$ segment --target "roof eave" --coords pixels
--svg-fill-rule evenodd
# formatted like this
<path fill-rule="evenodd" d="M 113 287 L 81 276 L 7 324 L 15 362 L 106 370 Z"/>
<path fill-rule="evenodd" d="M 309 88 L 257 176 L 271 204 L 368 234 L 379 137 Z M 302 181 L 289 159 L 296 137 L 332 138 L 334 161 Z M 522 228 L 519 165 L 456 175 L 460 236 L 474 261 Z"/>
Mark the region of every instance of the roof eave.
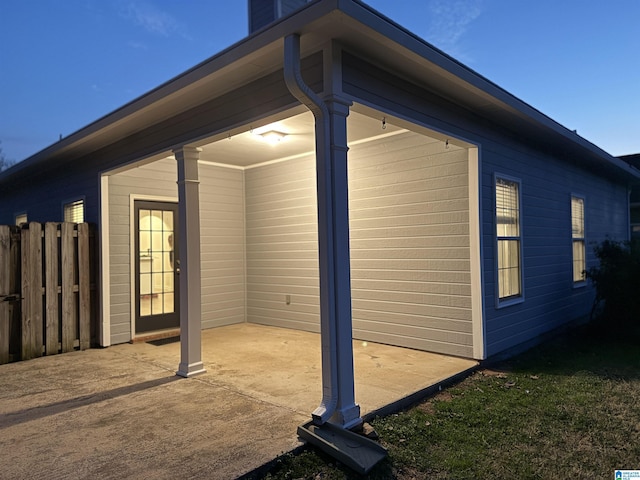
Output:
<path fill-rule="evenodd" d="M 255 32 L 184 72 L 65 137 L 0 173 L 0 182 L 9 177 L 71 152 L 89 140 L 99 136 L 123 122 L 128 122 L 176 96 L 180 95 L 198 83 L 232 65 L 238 65 L 244 62 L 250 62 L 255 53 L 260 51 L 275 43 L 280 43 L 286 34 L 303 30 L 306 25 L 336 10 L 336 0 L 315 0 L 300 10 L 278 20 L 269 26 Z"/>
<path fill-rule="evenodd" d="M 286 35 L 296 32 L 304 36 L 306 32 L 329 36 L 323 31 L 315 32 L 322 20 L 332 19 L 331 30 L 334 35 L 352 35 L 354 31 L 371 38 L 367 47 L 373 55 L 378 47 L 394 48 L 401 56 L 437 69 L 438 73 L 451 80 L 447 87 L 451 96 L 461 95 L 457 89 L 461 89 L 478 101 L 493 105 L 496 120 L 503 122 L 512 117 L 524 122 L 530 133 L 539 136 L 541 132 L 565 146 L 573 155 L 582 156 L 592 161 L 603 162 L 620 175 L 630 175 L 640 180 L 640 174 L 623 161 L 609 154 L 508 92 L 492 82 L 358 0 L 315 0 L 296 12 L 258 31 L 192 68 L 64 138 L 0 174 L 0 181 L 46 162 L 81 149 L 83 145 L 93 141 L 98 148 L 103 137 L 108 140 L 106 133 L 126 123 L 133 128 L 134 122 L 152 118 L 154 112 L 186 92 L 213 80 L 226 69 L 250 64 L 258 52 L 277 47 Z"/>
<path fill-rule="evenodd" d="M 475 90 L 477 95 L 484 97 L 506 114 L 516 115 L 532 124 L 532 129 L 542 128 L 554 136 L 563 140 L 574 154 L 581 155 L 605 162 L 619 174 L 633 176 L 636 180 L 640 180 L 640 172 L 577 134 L 491 81 L 370 7 L 357 0 L 338 0 L 340 10 L 358 20 L 376 34 L 390 39 L 399 46 L 411 52 L 416 56 L 427 60 L 457 80 L 452 88 L 459 88 L 461 79 L 469 90 Z"/>

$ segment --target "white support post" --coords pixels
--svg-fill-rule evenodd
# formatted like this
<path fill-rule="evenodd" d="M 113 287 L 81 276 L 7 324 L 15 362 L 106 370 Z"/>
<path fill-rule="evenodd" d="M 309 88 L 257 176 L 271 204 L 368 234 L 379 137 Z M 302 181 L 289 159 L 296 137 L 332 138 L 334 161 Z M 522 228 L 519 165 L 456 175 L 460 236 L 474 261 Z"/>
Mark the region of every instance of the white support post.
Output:
<path fill-rule="evenodd" d="M 111 297 L 110 290 L 110 247 L 109 236 L 110 232 L 109 197 L 109 176 L 102 174 L 101 179 L 100 202 L 100 240 L 99 244 L 100 272 L 100 284 L 101 291 L 99 296 L 100 300 L 100 327 L 98 332 L 99 344 L 103 347 L 107 347 L 111 345 L 111 327 L 110 301 Z"/>
<path fill-rule="evenodd" d="M 347 119 L 351 102 L 341 97 L 341 83 L 339 50 L 332 44 L 330 50 L 325 50 L 325 90 L 331 93 L 322 100 L 304 81 L 300 69 L 300 38 L 298 34 L 285 36 L 284 55 L 284 78 L 289 91 L 315 115 L 319 267 L 322 374 L 323 399 L 312 415 L 314 423 L 322 424 L 328 421 L 345 429 L 351 429 L 361 424 L 360 409 L 355 400 L 352 330 L 349 237 L 349 220 L 347 162 Z"/>
<path fill-rule="evenodd" d="M 355 403 L 352 330 L 352 317 L 350 271 L 347 158 L 347 119 L 351 102 L 332 96 L 324 99 L 329 111 L 328 131 L 317 130 L 316 135 L 326 135 L 328 141 L 318 140 L 318 144 L 324 144 L 330 151 L 317 153 L 318 215 L 321 315 L 321 331 L 324 397 L 335 399 L 335 410 L 329 421 L 348 429 L 355 427 L 362 423 L 359 406 Z M 326 392 L 335 387 L 335 392 Z"/>
<path fill-rule="evenodd" d="M 181 360 L 176 374 L 183 377 L 189 377 L 205 372 L 202 360 L 201 329 L 201 271 L 200 248 L 200 222 L 198 161 L 201 150 L 190 146 L 174 150 L 178 171 L 178 190 L 179 202 L 178 215 L 179 253 L 180 319 Z"/>

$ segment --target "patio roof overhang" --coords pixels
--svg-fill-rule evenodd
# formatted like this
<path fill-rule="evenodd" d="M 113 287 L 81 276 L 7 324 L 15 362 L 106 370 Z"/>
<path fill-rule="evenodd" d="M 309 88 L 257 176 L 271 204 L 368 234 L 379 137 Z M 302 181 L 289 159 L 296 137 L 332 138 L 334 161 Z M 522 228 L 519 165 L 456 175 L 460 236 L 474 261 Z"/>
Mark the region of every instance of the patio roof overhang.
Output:
<path fill-rule="evenodd" d="M 315 0 L 296 12 L 242 40 L 180 75 L 26 159 L 0 175 L 0 183 L 13 181 L 28 173 L 45 172 L 62 164 L 72 165 L 74 161 L 173 117 L 209 100 L 220 96 L 283 67 L 283 44 L 285 36 L 296 32 L 301 38 L 301 51 L 304 56 L 319 50 L 329 41 L 337 41 L 350 51 L 361 55 L 466 109 L 502 128 L 530 141 L 567 160 L 585 165 L 599 173 L 611 175 L 631 183 L 640 182 L 640 171 L 606 152 L 555 121 L 358 0 Z"/>

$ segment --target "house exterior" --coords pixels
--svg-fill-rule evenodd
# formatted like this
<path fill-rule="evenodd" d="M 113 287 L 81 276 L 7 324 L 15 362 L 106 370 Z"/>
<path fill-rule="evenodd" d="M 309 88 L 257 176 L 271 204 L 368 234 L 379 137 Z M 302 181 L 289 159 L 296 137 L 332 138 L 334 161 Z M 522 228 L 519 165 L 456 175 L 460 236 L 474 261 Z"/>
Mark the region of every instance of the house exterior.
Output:
<path fill-rule="evenodd" d="M 630 222 L 631 238 L 640 238 L 640 189 L 638 186 L 634 186 L 631 190 L 630 195 Z M 626 162 L 634 168 L 640 171 L 640 153 L 636 154 L 632 154 L 618 157 Z"/>
<path fill-rule="evenodd" d="M 629 239 L 629 187 L 640 178 L 638 172 L 357 0 L 302 0 L 285 12 L 281 1 L 265 15 L 287 14 L 271 23 L 259 19 L 252 35 L 159 87 L 0 174 L 0 223 L 59 220 L 72 212 L 97 225 L 100 248 L 100 319 L 98 344 L 107 346 L 179 327 L 181 334 L 180 376 L 201 373 L 200 330 L 244 321 L 321 333 L 323 361 L 323 399 L 312 417 L 349 428 L 361 422 L 353 387 L 352 338 L 483 360 L 589 314 L 595 292 L 582 275 L 596 261 L 590 245 L 606 238 Z"/>

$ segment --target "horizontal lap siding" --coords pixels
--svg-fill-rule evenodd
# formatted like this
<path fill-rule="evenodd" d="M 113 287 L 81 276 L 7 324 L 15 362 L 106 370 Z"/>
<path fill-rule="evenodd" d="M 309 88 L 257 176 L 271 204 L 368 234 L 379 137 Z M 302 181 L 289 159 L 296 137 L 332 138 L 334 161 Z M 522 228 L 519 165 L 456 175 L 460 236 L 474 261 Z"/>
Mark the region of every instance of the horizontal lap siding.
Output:
<path fill-rule="evenodd" d="M 466 150 L 455 148 L 445 149 L 443 143 L 414 133 L 407 132 L 384 140 L 352 147 L 349 152 L 349 180 L 352 294 L 354 337 L 363 339 L 464 356 L 472 356 L 471 299 L 468 212 L 468 156 Z"/>
<path fill-rule="evenodd" d="M 627 197 L 626 188 L 576 166 L 521 147 L 485 142 L 483 150 L 483 186 L 482 191 L 484 250 L 485 292 L 488 354 L 490 355 L 532 339 L 569 321 L 588 316 L 595 296 L 591 286 L 574 288 L 572 277 L 572 251 L 570 198 L 572 194 L 585 195 L 585 216 L 587 268 L 597 264 L 592 245 L 607 238 L 626 239 L 628 229 L 626 213 Z M 522 204 L 521 208 L 524 281 L 524 303 L 496 309 L 494 212 L 494 173 L 512 176 L 521 180 Z"/>
<path fill-rule="evenodd" d="M 244 223 L 243 174 L 239 170 L 200 165 L 199 170 L 200 177 L 202 310 L 202 324 L 203 328 L 243 322 L 245 317 L 244 266 Z M 156 197 L 174 197 L 178 195 L 176 181 L 177 167 L 174 159 L 166 159 L 111 176 L 109 180 L 110 222 L 111 342 L 115 344 L 131 340 L 130 227 L 130 195 L 135 194 Z"/>
<path fill-rule="evenodd" d="M 162 197 L 177 197 L 177 187 L 176 183 L 177 167 L 174 159 L 165 159 L 113 175 L 109 177 L 109 223 L 110 267 L 111 343 L 116 344 L 130 341 L 132 337 L 131 324 L 131 271 L 130 246 L 133 239 L 130 238 L 130 195 L 135 194 Z"/>
<path fill-rule="evenodd" d="M 244 178 L 241 170 L 206 165 L 199 165 L 200 194 L 202 305 L 202 327 L 207 328 L 245 322 L 245 311 L 244 208 Z"/>
<path fill-rule="evenodd" d="M 452 148 L 445 150 L 442 143 L 414 133 L 406 133 L 392 138 L 354 146 L 349 149 L 349 180 L 353 329 L 355 338 L 471 357 L 471 301 L 470 294 L 467 165 L 467 150 Z M 307 158 L 246 170 L 247 246 L 247 314 L 250 322 L 315 331 L 319 329 L 319 300 L 317 258 L 317 222 L 314 160 Z M 291 300 L 290 306 L 285 303 L 288 294 Z"/>
<path fill-rule="evenodd" d="M 291 328 L 319 332 L 319 295 L 315 174 L 315 164 L 313 156 L 245 170 L 247 287 L 247 321 L 274 326 Z M 287 294 L 291 302 L 287 305 Z"/>

